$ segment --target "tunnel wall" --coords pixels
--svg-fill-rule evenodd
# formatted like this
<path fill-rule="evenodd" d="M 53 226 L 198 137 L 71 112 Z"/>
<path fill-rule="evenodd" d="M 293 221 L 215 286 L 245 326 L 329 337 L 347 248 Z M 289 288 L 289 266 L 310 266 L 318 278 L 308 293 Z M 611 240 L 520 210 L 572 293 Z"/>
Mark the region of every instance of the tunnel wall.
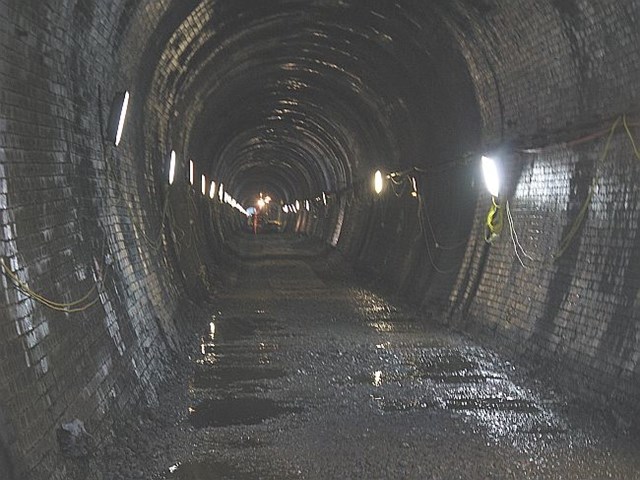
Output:
<path fill-rule="evenodd" d="M 640 279 L 638 215 L 640 159 L 620 118 L 629 113 L 630 133 L 639 141 L 638 118 L 640 65 L 638 18 L 640 9 L 635 2 L 536 2 L 510 12 L 497 9 L 481 17 L 455 11 L 450 18 L 471 69 L 483 118 L 485 151 L 498 147 L 506 185 L 502 202 L 509 201 L 518 239 L 529 257 L 520 252 L 524 267 L 516 257 L 506 218 L 502 236 L 490 246 L 484 240 L 486 216 L 491 200 L 483 193 L 477 203 L 475 221 L 463 265 L 451 295 L 448 322 L 474 332 L 517 355 L 528 358 L 571 391 L 596 398 L 626 426 L 630 425 L 640 397 L 640 329 L 639 304 Z M 587 208 L 584 221 L 576 223 L 582 208 Z M 559 256 L 564 240 L 571 238 L 567 249 Z M 616 120 L 616 128 L 607 149 L 608 138 Z M 593 181 L 593 197 L 588 196 Z"/>
<path fill-rule="evenodd" d="M 113 93 L 131 84 L 126 68 L 118 68 L 114 53 L 129 14 L 120 2 L 53 2 L 1 0 L 0 4 L 1 36 L 0 81 L 2 85 L 0 151 L 0 213 L 2 220 L 0 255 L 6 265 L 26 287 L 19 289 L 8 275 L 3 275 L 0 315 L 0 398 L 4 421 L 0 424 L 2 466 L 9 462 L 3 457 L 8 449 L 16 478 L 68 478 L 55 434 L 61 423 L 77 418 L 85 422 L 86 429 L 99 441 L 114 420 L 141 404 L 155 404 L 158 387 L 170 370 L 171 351 L 176 348 L 174 317 L 181 290 L 165 258 L 160 208 L 149 197 L 163 194 L 152 190 L 153 176 L 144 165 L 145 145 L 128 139 L 145 137 L 130 119 L 122 145 L 117 150 L 101 139 Z M 132 118 L 139 114 L 139 91 L 132 94 Z M 37 294 L 62 305 L 45 305 L 36 298 Z M 152 24 L 153 12 L 149 9 L 147 21 Z"/>

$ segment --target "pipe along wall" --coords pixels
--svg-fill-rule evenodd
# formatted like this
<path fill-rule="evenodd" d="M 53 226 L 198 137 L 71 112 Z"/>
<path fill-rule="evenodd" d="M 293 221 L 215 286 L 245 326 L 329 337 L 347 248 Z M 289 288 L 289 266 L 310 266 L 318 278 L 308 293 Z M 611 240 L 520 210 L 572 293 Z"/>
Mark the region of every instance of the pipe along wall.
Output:
<path fill-rule="evenodd" d="M 0 469 L 6 477 L 61 478 L 55 432 L 61 423 L 79 417 L 96 436 L 139 403 L 157 403 L 157 388 L 171 371 L 170 356 L 181 349 L 181 310 L 187 300 L 214 298 L 230 256 L 224 241 L 243 224 L 242 213 L 200 192 L 199 175 L 222 184 L 240 204 L 248 205 L 262 187 L 284 204 L 313 199 L 309 211 L 286 215 L 286 228 L 321 238 L 363 270 L 379 276 L 433 320 L 457 327 L 548 369 L 560 382 L 607 406 L 628 427 L 640 400 L 640 263 L 639 207 L 640 5 L 634 1 L 482 0 L 377 2 L 172 0 L 0 0 L 0 192 L 2 283 L 0 326 Z M 486 215 L 492 203 L 479 170 L 480 154 L 494 154 L 502 166 L 503 232 L 490 244 L 486 242 Z M 124 89 L 130 92 L 129 110 L 118 147 L 108 136 L 111 99 Z M 371 180 L 374 171 L 414 171 L 418 197 L 411 196 L 410 179 L 388 182 L 381 196 L 373 194 Z M 176 151 L 176 181 L 168 185 L 170 151 Z M 188 160 L 194 161 L 195 186 L 188 183 Z"/>

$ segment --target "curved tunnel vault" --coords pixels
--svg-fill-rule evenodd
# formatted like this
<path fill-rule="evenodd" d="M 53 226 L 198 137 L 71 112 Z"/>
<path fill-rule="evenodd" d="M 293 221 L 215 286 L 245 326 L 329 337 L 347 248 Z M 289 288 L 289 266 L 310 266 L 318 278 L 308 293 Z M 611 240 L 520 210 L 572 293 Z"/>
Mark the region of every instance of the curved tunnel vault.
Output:
<path fill-rule="evenodd" d="M 638 319 L 639 195 L 638 111 L 640 106 L 640 7 L 633 1 L 416 0 L 363 2 L 347 0 L 193 0 L 51 1 L 0 0 L 2 35 L 0 118 L 0 212 L 2 220 L 3 313 L 0 325 L 0 394 L 10 424 L 21 426 L 8 448 L 16 464 L 36 477 L 55 468 L 55 430 L 63 420 L 75 417 L 90 420 L 98 431 L 137 402 L 157 402 L 156 388 L 170 370 L 169 355 L 180 348 L 176 311 L 184 294 L 213 299 L 231 259 L 228 241 L 245 220 L 240 212 L 217 200 L 221 189 L 247 208 L 264 191 L 283 206 L 302 202 L 300 212 L 283 214 L 288 228 L 329 242 L 352 264 L 384 280 L 435 320 L 463 328 L 515 354 L 556 365 L 568 383 L 579 378 L 578 389 L 630 419 L 640 394 L 640 323 Z M 485 242 L 486 215 L 491 203 L 478 169 L 481 154 L 498 155 L 504 182 L 499 204 L 505 216 L 503 234 L 490 245 Z M 132 96 L 121 144 L 116 148 L 105 136 L 112 97 L 125 88 Z M 378 197 L 372 192 L 372 174 L 376 170 L 403 173 Z M 176 180 L 169 186 L 170 151 L 177 157 Z M 194 164 L 194 186 L 189 185 L 189 160 Z M 200 194 L 201 175 L 206 178 L 205 195 Z"/>

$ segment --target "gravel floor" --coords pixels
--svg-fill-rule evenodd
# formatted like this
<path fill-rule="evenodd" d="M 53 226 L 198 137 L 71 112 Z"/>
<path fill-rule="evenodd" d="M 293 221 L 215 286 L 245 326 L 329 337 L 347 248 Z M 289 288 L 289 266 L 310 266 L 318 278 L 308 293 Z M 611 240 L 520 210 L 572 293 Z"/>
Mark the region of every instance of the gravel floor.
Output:
<path fill-rule="evenodd" d="M 199 349 L 185 368 L 187 382 L 176 381 L 161 408 L 138 416 L 138 424 L 124 425 L 121 435 L 138 436 L 123 462 L 122 447 L 115 447 L 101 468 L 111 471 L 107 478 L 159 478 L 175 480 L 253 479 L 569 479 L 640 478 L 640 444 L 637 439 L 616 434 L 592 408 L 554 392 L 547 384 L 530 377 L 525 366 L 515 365 L 468 339 L 428 324 L 410 309 L 395 304 L 361 286 L 329 256 L 307 257 L 301 241 L 286 246 L 276 237 L 259 237 L 237 246 L 247 252 L 251 241 L 261 241 L 259 252 L 272 257 L 245 257 L 233 285 L 209 310 L 201 329 Z"/>

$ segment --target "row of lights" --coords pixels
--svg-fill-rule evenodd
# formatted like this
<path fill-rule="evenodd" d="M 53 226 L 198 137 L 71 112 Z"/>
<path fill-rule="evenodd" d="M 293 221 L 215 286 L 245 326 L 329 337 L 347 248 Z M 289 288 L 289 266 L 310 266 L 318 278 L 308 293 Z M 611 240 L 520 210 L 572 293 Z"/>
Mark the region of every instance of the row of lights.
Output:
<path fill-rule="evenodd" d="M 486 187 L 493 198 L 497 199 L 499 195 L 501 181 L 499 171 L 496 160 L 487 156 L 481 156 L 481 162 L 483 174 Z M 402 174 L 396 172 L 392 172 L 384 176 L 380 170 L 377 170 L 374 174 L 374 179 L 373 181 L 374 189 L 377 194 L 381 194 L 385 186 L 385 179 L 392 179 L 402 176 Z M 417 186 L 417 182 L 414 176 L 409 177 L 412 189 L 411 196 L 418 197 Z"/>
<path fill-rule="evenodd" d="M 283 205 L 282 210 L 286 213 L 298 213 L 303 207 L 306 211 L 310 211 L 311 207 L 311 200 L 307 199 L 301 201 L 296 199 L 293 203 Z M 322 194 L 314 199 L 313 200 L 318 203 L 322 202 L 325 207 L 328 203 L 328 198 L 326 193 L 322 191 Z"/>
<path fill-rule="evenodd" d="M 121 141 L 129 103 L 130 95 L 128 91 L 117 92 L 112 101 L 107 129 L 107 138 L 117 147 Z M 233 208 L 248 216 L 247 210 L 229 194 L 224 191 L 224 186 L 221 182 L 218 189 L 219 201 L 229 204 Z M 176 167 L 176 153 L 172 150 L 170 156 L 169 176 L 168 180 L 170 185 L 174 183 Z M 194 165 L 192 159 L 189 164 L 189 181 L 192 186 L 194 183 Z M 209 198 L 214 199 L 216 191 L 216 182 L 212 180 L 209 185 Z M 206 195 L 207 191 L 207 182 L 204 173 L 201 177 L 201 189 L 202 195 Z"/>
<path fill-rule="evenodd" d="M 217 193 L 220 201 L 228 204 L 233 208 L 248 216 L 247 210 L 228 193 L 225 191 L 223 182 L 217 186 L 215 181 L 211 180 L 208 184 L 205 174 L 201 174 L 201 192 L 203 196 L 207 194 L 207 190 L 210 199 L 214 199 L 216 195 L 216 185 L 217 187 Z M 172 150 L 170 156 L 169 176 L 168 180 L 170 185 L 174 184 L 177 160 L 175 151 Z M 189 162 L 189 181 L 190 185 L 194 185 L 194 163 L 191 159 Z"/>

